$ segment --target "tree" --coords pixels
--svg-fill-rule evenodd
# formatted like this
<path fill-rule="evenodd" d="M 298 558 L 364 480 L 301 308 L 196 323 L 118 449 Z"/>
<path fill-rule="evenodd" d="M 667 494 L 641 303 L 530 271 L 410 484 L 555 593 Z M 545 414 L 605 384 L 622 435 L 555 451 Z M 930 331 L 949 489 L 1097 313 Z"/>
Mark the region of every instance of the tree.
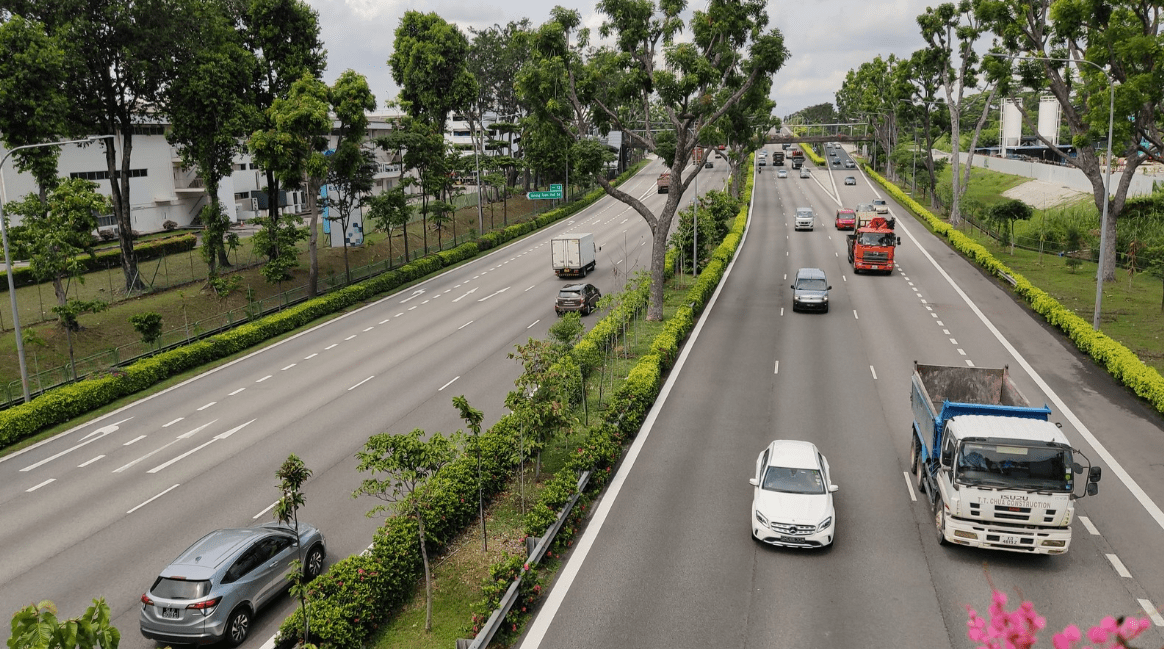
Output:
<path fill-rule="evenodd" d="M 73 379 L 77 380 L 72 333 L 81 329 L 78 319 L 80 315 L 87 313 L 98 313 L 108 308 L 108 303 L 102 300 L 89 300 L 68 299 L 65 304 L 54 306 L 51 310 L 58 315 L 59 319 L 66 331 L 70 362 L 70 367 L 73 374 Z"/>
<path fill-rule="evenodd" d="M 208 280 L 213 281 L 218 276 L 218 268 L 230 266 L 224 239 L 231 224 L 219 200 L 220 181 L 232 173 L 235 155 L 243 149 L 243 139 L 255 118 L 247 95 L 257 64 L 253 55 L 243 46 L 242 36 L 233 26 L 229 14 L 218 2 L 195 3 L 198 18 L 187 27 L 198 37 L 184 40 L 170 63 L 173 67 L 170 83 L 165 88 L 160 106 L 171 124 L 166 136 L 169 143 L 177 148 L 185 167 L 196 169 L 206 191 L 208 203 L 199 213 L 203 229 L 201 253 L 208 266 Z"/>
<path fill-rule="evenodd" d="M 67 134 L 69 127 L 66 121 L 70 103 L 63 87 L 66 78 L 65 55 L 63 48 L 47 33 L 42 23 L 15 14 L 0 25 L 0 131 L 5 147 L 11 150 L 19 146 L 52 142 Z M 60 151 L 58 147 L 47 146 L 18 151 L 12 155 L 18 171 L 31 173 L 38 184 L 40 199 L 47 200 L 47 191 L 57 183 L 57 162 Z"/>
<path fill-rule="evenodd" d="M 887 154 L 877 159 L 876 154 L 878 148 L 886 154 L 894 149 L 897 126 L 898 101 L 909 96 L 909 89 L 900 83 L 900 76 L 896 73 L 902 61 L 892 54 L 887 58 L 877 57 L 848 72 L 841 88 L 835 95 L 838 108 L 845 117 L 862 117 L 870 120 L 874 130 L 874 163 L 879 159 L 886 162 L 886 175 L 893 178 L 895 170 Z"/>
<path fill-rule="evenodd" d="M 319 37 L 320 28 L 316 11 L 302 0 L 239 0 L 245 4 L 237 25 L 243 36 L 243 42 L 257 62 L 248 95 L 255 120 L 250 131 L 272 134 L 278 131 L 289 133 L 291 129 L 278 129 L 275 121 L 282 111 L 272 110 L 277 99 L 289 98 L 293 85 L 305 76 L 317 81 L 326 65 L 326 54 Z M 289 278 L 289 269 L 296 264 L 294 246 L 303 237 L 298 234 L 298 217 L 291 215 L 284 221 L 280 213 L 280 188 L 288 182 L 297 187 L 313 158 L 280 155 L 269 149 L 265 154 L 256 158 L 266 177 L 268 217 L 256 219 L 263 227 L 259 250 L 269 259 L 262 272 L 268 281 L 277 282 Z M 302 88 L 301 102 L 309 96 L 318 98 L 318 88 Z M 309 129 L 294 131 L 300 137 L 308 137 L 315 133 Z M 322 177 L 322 169 L 316 163 L 312 177 Z M 314 204 L 314 196 L 309 187 L 308 202 Z M 312 227 L 306 236 L 313 237 L 317 228 Z M 323 104 L 326 112 L 326 87 L 324 87 Z M 312 226 L 318 217 L 312 210 Z"/>
<path fill-rule="evenodd" d="M 1114 85 L 1113 157 L 1124 160 L 1124 171 L 1117 186 L 1109 188 L 1103 275 L 1104 281 L 1115 281 L 1117 225 L 1124 208 L 1131 180 L 1138 166 L 1164 153 L 1164 138 L 1159 117 L 1164 105 L 1164 85 L 1159 81 L 1164 61 L 1157 53 L 1164 39 L 1159 30 L 1159 8 L 1156 3 L 1142 3 L 1120 0 L 1113 2 L 1083 2 L 1079 0 L 984 0 L 982 12 L 1006 52 L 1027 56 L 1071 59 L 1075 64 L 1052 61 L 1019 62 L 1017 83 L 1011 76 L 1011 67 L 1007 65 L 1001 81 L 1006 95 L 1013 96 L 1020 86 L 1051 93 L 1059 103 L 1075 150 L 1071 156 L 1037 130 L 1031 110 L 1023 104 L 1017 105 L 1025 125 L 1064 162 L 1081 170 L 1091 183 L 1095 208 L 1102 213 L 1105 191 L 1105 168 L 1117 160 L 1102 160 L 1099 149 L 1105 148 L 1110 114 L 1109 82 Z"/>
<path fill-rule="evenodd" d="M 425 523 L 432 514 L 433 495 L 427 487 L 428 481 L 446 465 L 456 459 L 461 440 L 458 434 L 447 437 L 435 432 L 426 442 L 423 438 L 425 432 L 419 428 L 407 434 L 397 435 L 383 433 L 370 437 L 363 449 L 357 453 L 358 471 L 371 473 L 374 477 L 364 479 L 352 496 L 369 495 L 386 502 L 368 511 L 368 517 L 393 509 L 416 522 L 420 550 L 424 568 L 426 587 L 426 612 L 425 631 L 432 631 L 432 585 L 425 532 Z M 376 478 L 376 474 L 384 474 L 384 478 Z"/>
<path fill-rule="evenodd" d="M 109 607 L 103 598 L 96 598 L 81 617 L 59 620 L 56 607 L 51 601 L 45 600 L 36 605 L 31 604 L 13 614 L 11 622 L 11 634 L 7 643 L 8 649 L 117 649 L 122 634 L 111 624 Z"/>
<path fill-rule="evenodd" d="M 151 346 L 155 345 L 161 337 L 163 328 L 161 315 L 153 312 L 148 312 L 132 315 L 129 319 L 130 324 L 139 335 L 144 343 Z"/>
<path fill-rule="evenodd" d="M 508 358 L 518 360 L 523 365 L 523 372 L 515 382 L 516 390 L 508 393 L 505 404 L 513 412 L 532 439 L 528 445 L 529 449 L 536 452 L 535 477 L 540 471 L 541 452 L 552 437 L 567 423 L 568 405 L 568 385 L 574 377 L 559 374 L 556 364 L 568 351 L 561 343 L 530 338 L 525 345 L 516 345 L 517 353 L 508 353 Z"/>
<path fill-rule="evenodd" d="M 908 99 L 912 106 L 915 133 L 920 120 L 925 152 L 923 162 L 928 178 L 928 192 L 931 208 L 937 206 L 934 191 L 937 184 L 937 176 L 943 167 L 936 164 L 933 155 L 934 143 L 941 131 L 936 126 L 935 122 L 945 116 L 948 124 L 948 115 L 937 95 L 944 77 L 943 56 L 934 48 L 924 48 L 916 51 L 898 67 L 897 72 L 903 85 L 908 88 L 910 93 Z"/>
<path fill-rule="evenodd" d="M 978 9 L 982 3 L 977 0 L 958 0 L 957 4 L 946 3 L 930 8 L 916 18 L 923 37 L 933 51 L 942 70 L 941 83 L 945 90 L 946 104 L 950 115 L 952 155 L 952 188 L 949 212 L 951 223 L 956 226 L 960 223 L 959 203 L 969 183 L 974 153 L 980 133 L 993 104 L 993 99 L 998 89 L 995 75 L 986 74 L 982 92 L 987 95 L 968 147 L 964 178 L 961 174 L 961 121 L 966 108 L 965 95 L 966 89 L 979 87 L 979 78 L 985 72 L 982 59 L 974 47 L 987 29 L 986 21 Z"/>
<path fill-rule="evenodd" d="M 1034 209 L 1022 201 L 1013 199 L 992 205 L 987 211 L 987 218 L 992 222 L 998 225 L 1000 229 L 1008 233 L 1012 255 L 1014 250 L 1014 222 L 1020 220 L 1030 220 Z"/>
<path fill-rule="evenodd" d="M 268 129 L 254 131 L 247 145 L 258 164 L 267 171 L 269 177 L 286 186 L 299 186 L 304 178 L 319 179 L 326 175 L 327 163 L 322 152 L 332 125 L 328 110 L 328 87 L 316 78 L 306 73 L 290 87 L 286 97 L 276 98 L 267 110 Z M 263 228 L 253 236 L 254 248 L 269 259 L 261 271 L 268 282 L 279 282 L 290 278 L 290 269 L 298 265 L 296 242 L 308 237 L 311 249 L 312 279 L 318 275 L 314 246 L 316 233 L 317 209 L 312 209 L 308 232 L 299 231 L 300 217 L 280 218 L 277 213 L 266 217 Z M 308 191 L 312 203 L 319 187 L 313 182 L 308 182 L 316 191 Z M 314 294 L 314 283 L 309 281 L 309 293 Z"/>
<path fill-rule="evenodd" d="M 577 142 L 592 141 L 592 134 L 620 130 L 631 140 L 650 151 L 660 153 L 656 129 L 675 133 L 675 155 L 663 158 L 670 168 L 671 188 L 664 206 L 657 215 L 636 197 L 614 187 L 604 176 L 605 162 L 594 147 L 582 152 L 586 157 L 578 162 L 579 173 L 594 177 L 607 194 L 630 206 L 646 221 L 652 232 L 651 282 L 648 320 L 662 320 L 666 240 L 682 195 L 703 167 L 698 165 L 684 178 L 693 148 L 726 112 L 736 105 L 759 79 L 770 76 L 781 68 L 788 54 L 779 30 L 768 30 L 767 3 L 762 0 L 710 0 L 705 10 L 695 10 L 690 21 L 691 41 L 681 42 L 676 38 L 685 25 L 680 15 L 687 8 L 683 3 L 636 0 L 599 0 L 598 9 L 605 17 L 600 34 L 616 43 L 614 47 L 589 50 L 589 30 L 581 28 L 581 14 L 556 6 L 551 12 L 551 20 L 540 27 L 535 34 L 531 59 L 517 79 L 518 91 L 540 120 L 548 121 Z M 666 118 L 661 124 L 652 120 L 652 103 L 660 105 Z M 716 98 L 716 91 L 726 84 L 736 89 L 729 97 Z"/>
<path fill-rule="evenodd" d="M 1164 282 L 1164 245 L 1156 245 L 1146 251 L 1147 264 L 1146 271 L 1152 276 Z M 1161 312 L 1164 313 L 1164 293 L 1162 293 L 1161 306 Z"/>
<path fill-rule="evenodd" d="M 330 90 L 330 99 L 338 126 L 336 130 L 338 138 L 335 150 L 328 158 L 328 184 L 330 189 L 325 201 L 329 212 L 328 221 L 340 224 L 339 233 L 343 241 L 346 280 L 351 282 L 347 250 L 347 227 L 356 210 L 362 210 L 368 194 L 373 189 L 376 162 L 371 152 L 363 148 L 367 135 L 368 120 L 367 112 L 376 109 L 376 102 L 365 77 L 349 69 L 340 76 Z"/>
<path fill-rule="evenodd" d="M 275 473 L 280 482 L 279 487 L 281 495 L 274 508 L 273 515 L 279 523 L 292 526 L 295 536 L 297 559 L 292 565 L 290 576 L 293 581 L 294 595 L 298 597 L 304 621 L 303 638 L 310 638 L 309 629 L 309 619 L 306 603 L 306 590 L 303 583 L 303 558 L 297 514 L 299 508 L 305 505 L 305 497 L 302 491 L 302 487 L 313 473 L 296 454 L 291 454 Z"/>
<path fill-rule="evenodd" d="M 86 267 L 81 261 L 82 254 L 92 256 L 94 241 L 92 233 L 97 227 L 96 215 L 108 210 L 109 200 L 96 192 L 96 184 L 87 180 L 75 178 L 60 181 L 43 202 L 37 195 L 29 194 L 22 201 L 6 205 L 5 212 L 22 216 L 22 224 L 12 228 L 12 239 L 18 256 L 29 260 L 31 271 L 40 280 L 51 280 L 58 306 L 65 307 L 68 295 L 64 280 L 73 279 L 83 283 Z"/>
<path fill-rule="evenodd" d="M 402 187 L 397 187 L 374 196 L 368 200 L 368 219 L 380 230 L 387 234 L 389 260 L 392 260 L 392 238 L 395 228 L 404 228 L 411 216 L 411 211 Z M 407 259 L 407 238 L 405 241 Z"/>
<path fill-rule="evenodd" d="M 472 448 L 475 452 L 477 457 L 477 479 L 479 507 L 479 515 L 481 522 L 483 537 L 483 551 L 487 552 L 487 532 L 483 501 L 483 487 L 480 436 L 483 413 L 471 407 L 464 394 L 453 398 L 453 404 L 472 433 Z"/>

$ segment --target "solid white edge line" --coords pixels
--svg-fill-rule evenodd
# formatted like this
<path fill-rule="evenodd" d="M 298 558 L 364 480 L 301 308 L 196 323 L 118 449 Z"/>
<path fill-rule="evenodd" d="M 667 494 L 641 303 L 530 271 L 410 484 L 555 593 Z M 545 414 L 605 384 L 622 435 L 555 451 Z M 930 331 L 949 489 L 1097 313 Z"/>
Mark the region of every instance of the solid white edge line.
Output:
<path fill-rule="evenodd" d="M 1077 517 L 1078 519 L 1088 531 L 1092 535 L 1100 535 L 1100 533 L 1088 517 L 1082 515 Z"/>
<path fill-rule="evenodd" d="M 1124 565 L 1117 555 L 1113 553 L 1104 554 L 1119 576 L 1123 578 L 1132 578 L 1131 574 Z"/>
<path fill-rule="evenodd" d="M 1114 457 L 1102 444 L 1009 341 L 1001 333 L 945 271 L 921 245 L 903 223 L 898 224 L 915 245 L 945 279 L 989 330 L 1085 440 L 1116 475 L 1159 526 L 1164 530 L 1164 513 Z"/>
<path fill-rule="evenodd" d="M 1156 626 L 1164 627 L 1164 619 L 1150 601 L 1139 597 L 1138 601 L 1144 611 Z"/>
<path fill-rule="evenodd" d="M 164 495 L 169 492 L 181 485 L 179 484 L 175 484 L 158 494 L 152 497 L 138 505 L 126 512 L 127 515 L 132 513 Z"/>
<path fill-rule="evenodd" d="M 681 373 L 686 361 L 734 266 L 746 241 L 755 202 L 754 198 L 749 207 L 747 225 L 736 252 L 685 345 L 637 435 L 600 501 L 593 511 L 592 518 L 538 613 L 530 624 L 525 638 L 520 645 L 520 649 L 537 649 L 585 560 L 646 440 L 673 386 Z M 755 171 L 753 181 L 755 188 Z"/>
<path fill-rule="evenodd" d="M 534 322 L 527 326 L 527 329 L 532 328 L 532 327 L 540 322 L 540 319 L 536 320 Z"/>
<path fill-rule="evenodd" d="M 279 503 L 276 501 L 270 505 L 265 508 L 256 515 L 252 517 L 252 520 L 255 520 L 259 518 L 275 507 Z"/>
<path fill-rule="evenodd" d="M 448 387 L 454 382 L 460 378 L 460 376 L 457 376 L 452 379 L 438 389 L 438 391 L 442 391 L 446 388 Z"/>
<path fill-rule="evenodd" d="M 909 471 L 903 471 L 903 475 L 906 483 L 908 492 L 912 502 L 916 502 L 917 500 L 910 476 Z"/>

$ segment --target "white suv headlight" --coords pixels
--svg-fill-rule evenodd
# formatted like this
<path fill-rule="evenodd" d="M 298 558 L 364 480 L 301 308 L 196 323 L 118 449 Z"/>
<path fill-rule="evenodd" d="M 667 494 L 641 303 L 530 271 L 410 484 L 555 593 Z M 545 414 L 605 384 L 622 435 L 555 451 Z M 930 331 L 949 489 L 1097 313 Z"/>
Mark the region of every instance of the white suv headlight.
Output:
<path fill-rule="evenodd" d="M 824 531 L 832 525 L 833 518 L 830 516 L 820 523 L 817 527 L 818 532 Z"/>
<path fill-rule="evenodd" d="M 759 510 L 755 510 L 755 516 L 756 520 L 761 523 L 762 526 L 767 527 L 769 524 L 769 522 L 764 515 L 759 512 Z"/>

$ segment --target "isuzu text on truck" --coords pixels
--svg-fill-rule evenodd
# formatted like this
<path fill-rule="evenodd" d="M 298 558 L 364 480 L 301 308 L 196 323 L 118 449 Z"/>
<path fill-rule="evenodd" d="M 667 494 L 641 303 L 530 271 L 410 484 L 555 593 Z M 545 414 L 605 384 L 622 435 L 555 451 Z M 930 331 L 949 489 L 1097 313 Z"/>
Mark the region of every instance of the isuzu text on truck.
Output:
<path fill-rule="evenodd" d="M 1038 554 L 1063 554 L 1070 547 L 1075 499 L 1097 494 L 1101 470 L 1070 444 L 1058 425 L 1049 421 L 1050 409 L 1031 407 L 1005 369 L 915 364 L 911 394 L 913 416 L 911 461 L 918 489 L 928 495 L 933 514 L 934 528 L 939 544 L 954 543 L 975 547 Z M 1089 464 L 1086 472 L 1077 457 Z M 1083 495 L 1077 495 L 1082 482 Z"/>

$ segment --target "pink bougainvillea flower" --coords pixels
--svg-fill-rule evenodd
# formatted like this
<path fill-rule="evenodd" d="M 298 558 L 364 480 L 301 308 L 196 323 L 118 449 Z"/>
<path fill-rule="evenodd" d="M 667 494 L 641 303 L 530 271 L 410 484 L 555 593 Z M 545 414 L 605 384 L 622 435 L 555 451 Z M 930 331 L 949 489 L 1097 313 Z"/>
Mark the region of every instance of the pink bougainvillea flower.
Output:
<path fill-rule="evenodd" d="M 1068 626 L 1060 633 L 1054 634 L 1052 638 L 1052 643 L 1055 649 L 1071 649 L 1075 643 L 1079 641 L 1082 637 L 1081 630 L 1073 624 Z"/>

